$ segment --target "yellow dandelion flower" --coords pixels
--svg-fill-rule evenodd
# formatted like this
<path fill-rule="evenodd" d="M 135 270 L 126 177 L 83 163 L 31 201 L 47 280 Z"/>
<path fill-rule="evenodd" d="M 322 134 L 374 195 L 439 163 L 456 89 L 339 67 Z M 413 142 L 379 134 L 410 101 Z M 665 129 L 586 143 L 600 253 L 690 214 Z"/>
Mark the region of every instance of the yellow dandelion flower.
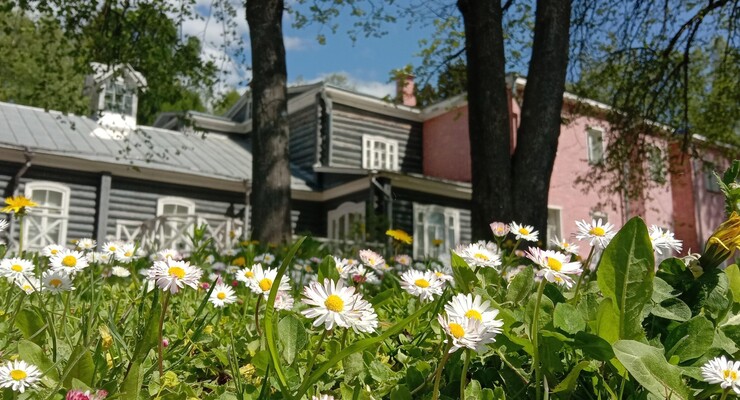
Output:
<path fill-rule="evenodd" d="M 21 195 L 22 196 L 8 197 L 5 200 L 6 206 L 0 212 L 7 213 L 14 212 L 17 214 L 25 214 L 26 208 L 30 208 L 38 206 L 38 204 L 27 198 Z"/>
<path fill-rule="evenodd" d="M 396 230 L 388 230 L 386 231 L 386 235 L 398 241 L 409 245 L 413 243 L 413 238 L 409 234 L 404 231 L 399 229 L 394 229 Z"/>
<path fill-rule="evenodd" d="M 735 251 L 740 248 L 740 216 L 737 212 L 733 212 L 731 216 L 726 221 L 721 224 L 708 240 L 703 253 L 700 259 L 700 263 L 705 270 L 713 268 L 719 265 L 732 256 Z"/>

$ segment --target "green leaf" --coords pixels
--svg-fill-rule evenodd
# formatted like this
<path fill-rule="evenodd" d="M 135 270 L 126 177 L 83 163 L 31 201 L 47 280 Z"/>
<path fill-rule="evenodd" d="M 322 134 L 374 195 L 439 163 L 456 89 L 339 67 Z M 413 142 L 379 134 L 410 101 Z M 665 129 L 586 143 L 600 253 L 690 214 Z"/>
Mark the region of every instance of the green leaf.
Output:
<path fill-rule="evenodd" d="M 480 383 L 474 379 L 469 382 L 464 391 L 465 400 L 477 400 L 481 399 L 482 395 L 482 389 Z"/>
<path fill-rule="evenodd" d="M 659 398 L 669 397 L 674 400 L 687 400 L 692 398 L 689 389 L 682 380 L 681 369 L 667 362 L 662 350 L 639 342 L 630 340 L 620 340 L 612 345 L 617 358 L 637 381 L 641 385 L 651 393 Z"/>
<path fill-rule="evenodd" d="M 699 357 L 705 354 L 711 346 L 714 339 L 714 327 L 712 323 L 703 316 L 697 316 L 688 321 L 681 324 L 670 330 L 664 342 L 664 346 L 666 350 L 666 356 L 670 357 L 674 355 L 678 356 L 681 362 Z"/>
<path fill-rule="evenodd" d="M 660 303 L 666 300 L 672 299 L 676 297 L 675 290 L 673 287 L 664 280 L 655 276 L 653 284 L 653 291 L 651 299 L 654 303 Z"/>
<path fill-rule="evenodd" d="M 727 267 L 724 271 L 728 278 L 730 288 L 732 292 L 733 296 L 733 301 L 736 303 L 740 303 L 740 269 L 736 263 Z"/>
<path fill-rule="evenodd" d="M 15 325 L 21 332 L 24 338 L 30 340 L 39 345 L 45 344 L 46 337 L 45 336 L 46 332 L 45 330 L 46 324 L 41 316 L 33 310 L 27 309 L 21 309 L 18 313 L 15 320 Z"/>
<path fill-rule="evenodd" d="M 335 282 L 339 280 L 339 274 L 336 268 L 336 264 L 334 259 L 331 255 L 327 255 L 320 263 L 318 267 L 318 282 L 324 282 L 324 279 L 329 279 L 335 281 Z"/>
<path fill-rule="evenodd" d="M 366 372 L 366 368 L 363 357 L 363 353 L 353 353 L 348 356 L 344 361 L 343 359 L 344 381 L 347 382 L 352 382 L 356 377 L 360 377 Z M 410 371 L 411 367 L 407 370 Z"/>
<path fill-rule="evenodd" d="M 677 298 L 673 298 L 663 301 L 662 303 L 654 305 L 650 312 L 652 314 L 659 317 L 682 322 L 691 319 L 691 310 L 684 302 Z"/>
<path fill-rule="evenodd" d="M 611 344 L 619 340 L 618 319 L 610 298 L 605 298 L 600 304 L 597 313 L 596 325 L 595 330 L 598 336 L 604 339 Z"/>
<path fill-rule="evenodd" d="M 474 272 L 470 268 L 466 262 L 453 251 L 450 251 L 451 259 L 451 265 L 456 284 L 462 293 L 471 293 L 473 288 L 478 284 L 478 279 Z"/>
<path fill-rule="evenodd" d="M 577 383 L 578 378 L 582 370 L 589 365 L 589 361 L 580 361 L 568 374 L 552 391 L 554 393 L 563 392 L 570 393 L 574 390 Z"/>
<path fill-rule="evenodd" d="M 411 390 L 405 385 L 399 385 L 393 389 L 390 394 L 390 400 L 412 400 Z"/>
<path fill-rule="evenodd" d="M 155 290 L 152 300 L 152 307 L 140 338 L 138 338 L 132 359 L 135 361 L 143 361 L 151 349 L 157 348 L 159 338 L 158 325 L 162 310 L 159 300 L 159 290 Z"/>
<path fill-rule="evenodd" d="M 278 324 L 278 330 L 280 334 L 278 338 L 282 346 L 282 355 L 288 365 L 292 365 L 298 353 L 305 347 L 308 340 L 308 336 L 301 320 L 292 314 L 289 314 L 280 320 Z"/>
<path fill-rule="evenodd" d="M 533 270 L 531 266 L 527 266 L 514 276 L 508 286 L 506 296 L 506 301 L 519 305 L 529 296 L 530 296 L 534 288 L 535 283 Z"/>
<path fill-rule="evenodd" d="M 52 362 L 44 353 L 43 349 L 34 342 L 27 340 L 20 340 L 18 343 L 18 353 L 20 359 L 36 366 L 37 366 L 42 373 L 44 377 L 54 381 L 59 381 L 59 375 L 57 370 Z"/>
<path fill-rule="evenodd" d="M 561 329 L 567 333 L 574 334 L 585 329 L 586 323 L 578 309 L 572 305 L 567 303 L 558 303 L 555 307 L 553 318 L 553 323 L 555 327 Z"/>
<path fill-rule="evenodd" d="M 131 366 L 121 386 L 121 398 L 128 400 L 134 400 L 138 399 L 138 395 L 141 391 L 143 384 L 143 372 L 140 361 L 134 361 Z"/>
<path fill-rule="evenodd" d="M 695 315 L 702 311 L 715 320 L 721 320 L 727 313 L 732 305 L 734 295 L 730 291 L 730 284 L 727 276 L 722 269 L 712 269 L 705 272 L 698 278 L 694 282 L 690 289 L 685 293 L 686 301 L 691 307 Z"/>
<path fill-rule="evenodd" d="M 612 304 L 618 316 L 617 321 L 618 330 L 620 339 L 637 339 L 645 337 L 641 324 L 643 317 L 643 308 L 650 302 L 653 288 L 654 268 L 654 256 L 651 242 L 645 224 L 638 216 L 629 220 L 610 242 L 604 252 L 598 267 L 598 285 L 604 295 L 612 300 Z"/>
<path fill-rule="evenodd" d="M 585 332 L 578 332 L 575 336 L 572 346 L 583 351 L 584 355 L 596 360 L 603 361 L 608 361 L 615 357 L 611 344 L 601 337 Z"/>
<path fill-rule="evenodd" d="M 64 380 L 64 387 L 70 387 L 73 378 L 77 379 L 89 386 L 92 386 L 92 380 L 94 372 L 94 364 L 91 353 L 86 349 L 78 346 L 72 353 L 69 359 L 69 364 L 66 365 L 65 372 L 66 377 Z"/>
<path fill-rule="evenodd" d="M 397 294 L 395 290 L 387 289 L 378 294 L 368 301 L 370 304 L 376 307 L 381 305 L 389 300 L 394 298 Z"/>
<path fill-rule="evenodd" d="M 720 325 L 720 329 L 728 338 L 732 340 L 736 343 L 740 343 L 740 314 L 736 314 L 731 317 Z"/>

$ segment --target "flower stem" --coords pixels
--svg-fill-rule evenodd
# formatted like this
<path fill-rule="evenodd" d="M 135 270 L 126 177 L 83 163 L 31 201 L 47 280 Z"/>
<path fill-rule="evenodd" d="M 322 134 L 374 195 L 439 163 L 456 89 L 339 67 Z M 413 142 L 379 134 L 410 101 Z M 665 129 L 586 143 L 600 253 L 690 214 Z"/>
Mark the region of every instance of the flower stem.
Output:
<path fill-rule="evenodd" d="M 730 390 L 729 386 L 728 388 L 726 388 L 723 392 L 722 396 L 721 396 L 720 400 L 725 400 Z"/>
<path fill-rule="evenodd" d="M 165 297 L 161 315 L 160 317 L 158 335 L 159 342 L 158 343 L 158 364 L 160 379 L 162 379 L 163 373 L 163 325 L 171 294 L 171 292 L 167 291 Z"/>
<path fill-rule="evenodd" d="M 255 319 L 256 331 L 258 336 L 261 336 L 261 332 L 259 322 L 259 307 L 261 303 L 262 295 L 257 294 L 257 300 L 255 308 Z"/>
<path fill-rule="evenodd" d="M 327 335 L 330 330 L 324 329 L 317 344 L 316 348 L 312 356 L 307 365 L 306 372 L 306 376 L 304 376 L 304 381 L 309 378 L 312 369 L 315 363 L 318 354 L 321 350 L 321 347 Z"/>
<path fill-rule="evenodd" d="M 541 374 L 538 343 L 538 322 L 541 299 L 546 281 L 543 277 L 540 283 L 537 294 L 531 327 L 530 336 L 533 346 L 533 360 L 535 372 L 535 379 L 536 399 L 541 399 L 541 387 L 540 389 Z"/>
<path fill-rule="evenodd" d="M 470 349 L 465 349 L 465 358 L 461 374 L 460 381 L 460 399 L 465 399 L 465 391 L 467 380 L 467 373 L 471 357 L 472 357 L 472 353 Z"/>
<path fill-rule="evenodd" d="M 589 271 L 589 267 L 594 253 L 595 247 L 592 247 L 586 260 L 585 264 L 583 264 L 583 267 L 575 288 L 573 300 L 573 305 L 577 305 L 579 300 L 580 295 L 579 290 L 581 285 Z"/>
<path fill-rule="evenodd" d="M 452 346 L 452 340 L 449 340 L 448 346 L 445 346 L 444 355 L 437 369 L 435 376 L 433 391 L 433 400 L 437 400 L 439 397 L 439 387 L 442 373 L 444 366 L 448 360 L 451 354 L 449 351 Z"/>
<path fill-rule="evenodd" d="M 18 216 L 19 222 L 19 227 L 20 231 L 19 236 L 19 247 L 18 256 L 19 258 L 23 258 L 24 236 L 24 220 L 23 216 Z"/>

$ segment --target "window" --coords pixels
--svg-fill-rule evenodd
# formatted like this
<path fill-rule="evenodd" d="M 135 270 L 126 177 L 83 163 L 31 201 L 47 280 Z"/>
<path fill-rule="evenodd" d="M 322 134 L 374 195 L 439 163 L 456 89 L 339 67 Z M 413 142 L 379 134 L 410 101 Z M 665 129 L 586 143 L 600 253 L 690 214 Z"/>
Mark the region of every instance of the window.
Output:
<path fill-rule="evenodd" d="M 345 202 L 335 209 L 328 212 L 327 224 L 328 230 L 328 238 L 336 240 L 360 240 L 364 238 L 365 234 L 365 203 L 361 202 Z"/>
<path fill-rule="evenodd" d="M 364 169 L 385 170 L 399 170 L 398 153 L 398 146 L 397 141 L 375 136 L 363 135 L 363 146 L 362 165 Z"/>
<path fill-rule="evenodd" d="M 602 223 L 607 223 L 608 221 L 608 214 L 600 210 L 592 210 L 590 214 L 592 220 L 597 221 L 601 218 Z"/>
<path fill-rule="evenodd" d="M 106 83 L 105 92 L 105 97 L 104 110 L 123 114 L 133 116 L 133 92 L 121 83 L 110 80 Z"/>
<path fill-rule="evenodd" d="M 721 191 L 718 180 L 714 173 L 714 165 L 709 164 L 705 163 L 703 168 L 705 184 L 705 187 L 708 192 L 718 193 Z"/>
<path fill-rule="evenodd" d="M 564 239 L 562 233 L 562 221 L 561 212 L 562 208 L 558 207 L 548 207 L 547 232 L 547 239 L 550 240 L 556 237 L 560 239 L 560 240 Z"/>
<path fill-rule="evenodd" d="M 587 131 L 588 160 L 589 164 L 598 164 L 603 162 L 604 157 L 603 134 L 603 130 L 596 128 L 588 128 Z"/>
<path fill-rule="evenodd" d="M 460 216 L 459 210 L 433 205 L 422 205 L 414 203 L 413 208 L 414 217 L 413 248 L 415 258 L 421 258 L 428 255 L 437 256 L 445 254 L 459 242 L 460 230 Z"/>
<path fill-rule="evenodd" d="M 69 208 L 70 190 L 67 186 L 51 182 L 30 182 L 25 185 L 25 195 L 39 205 L 29 209 L 24 228 L 24 242 L 27 249 L 39 249 L 51 244 L 66 245 Z"/>
<path fill-rule="evenodd" d="M 662 184 L 666 182 L 666 170 L 664 165 L 662 152 L 660 148 L 656 146 L 651 146 L 647 155 L 648 159 L 650 176 L 653 181 L 657 183 Z"/>
<path fill-rule="evenodd" d="M 175 197 L 166 197 L 158 199 L 157 210 L 157 216 L 160 220 L 158 226 L 159 242 L 161 247 L 166 248 L 170 247 L 180 249 L 188 249 L 191 243 L 188 235 L 192 234 L 195 222 L 195 203 L 187 199 Z"/>

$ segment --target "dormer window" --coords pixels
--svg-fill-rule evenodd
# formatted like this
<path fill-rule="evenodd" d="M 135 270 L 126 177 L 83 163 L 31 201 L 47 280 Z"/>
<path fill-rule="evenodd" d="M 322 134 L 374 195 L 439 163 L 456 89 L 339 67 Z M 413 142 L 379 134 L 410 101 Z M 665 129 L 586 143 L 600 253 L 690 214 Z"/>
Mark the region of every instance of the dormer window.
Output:
<path fill-rule="evenodd" d="M 127 88 L 124 84 L 110 80 L 105 84 L 104 103 L 104 110 L 131 116 L 133 116 L 133 105 L 134 95 L 133 90 Z"/>

